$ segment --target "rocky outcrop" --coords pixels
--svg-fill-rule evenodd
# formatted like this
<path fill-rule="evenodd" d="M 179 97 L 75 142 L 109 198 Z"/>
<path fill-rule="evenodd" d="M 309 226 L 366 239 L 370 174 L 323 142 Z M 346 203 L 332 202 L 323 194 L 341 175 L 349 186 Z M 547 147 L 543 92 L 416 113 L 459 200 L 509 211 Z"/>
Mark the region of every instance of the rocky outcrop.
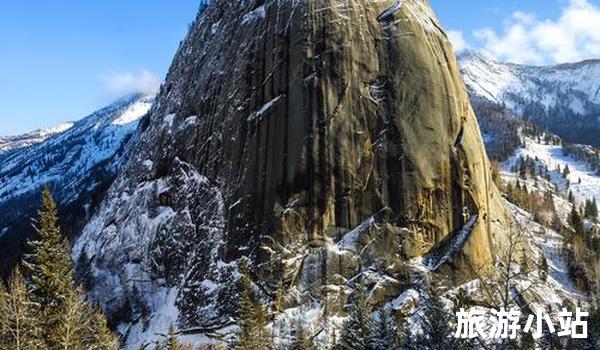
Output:
<path fill-rule="evenodd" d="M 347 289 L 359 274 L 368 282 L 374 303 L 383 303 L 399 294 L 410 280 L 405 267 L 411 259 L 427 255 L 430 270 L 444 270 L 458 281 L 491 263 L 505 211 L 490 177 L 489 165 L 478 128 L 448 40 L 426 0 L 391 1 L 339 0 L 307 1 L 217 0 L 201 15 L 179 49 L 130 162 L 110 190 L 101 210 L 79 238 L 73 254 L 85 253 L 92 260 L 98 281 L 93 293 L 113 315 L 123 314 L 124 305 L 142 304 L 154 311 L 167 306 L 177 310 L 173 315 L 181 329 L 210 329 L 228 324 L 235 295 L 237 260 L 246 259 L 252 263 L 256 290 L 267 301 L 283 290 L 286 309 L 310 300 L 328 300 L 335 313 L 342 311 Z M 133 315 L 134 326 L 127 330 L 131 345 L 163 323 L 151 318 L 142 323 Z"/>

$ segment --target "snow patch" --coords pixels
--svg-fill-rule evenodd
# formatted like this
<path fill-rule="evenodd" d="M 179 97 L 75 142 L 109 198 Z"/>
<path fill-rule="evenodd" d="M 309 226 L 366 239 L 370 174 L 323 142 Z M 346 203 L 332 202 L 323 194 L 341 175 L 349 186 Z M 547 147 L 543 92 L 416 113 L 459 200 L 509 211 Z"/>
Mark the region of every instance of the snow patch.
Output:
<path fill-rule="evenodd" d="M 261 108 L 251 114 L 247 119 L 249 121 L 259 120 L 261 119 L 271 111 L 277 107 L 283 100 L 285 97 L 284 95 L 280 95 L 263 105 Z"/>
<path fill-rule="evenodd" d="M 168 114 L 168 115 L 164 117 L 163 122 L 164 125 L 170 128 L 173 124 L 175 116 L 175 114 Z"/>
<path fill-rule="evenodd" d="M 374 216 L 371 216 L 354 229 L 345 234 L 342 238 L 336 245 L 337 249 L 344 251 L 351 251 L 355 249 L 357 245 L 360 235 L 367 231 L 375 222 Z"/>
<path fill-rule="evenodd" d="M 399 1 L 396 1 L 387 9 L 380 14 L 377 18 L 378 21 L 388 21 L 392 19 L 395 12 L 399 11 L 403 3 L 403 0 Z"/>
<path fill-rule="evenodd" d="M 244 15 L 241 24 L 246 24 L 257 19 L 266 17 L 265 16 L 265 9 L 264 4 L 260 6 L 254 10 Z"/>
<path fill-rule="evenodd" d="M 114 120 L 112 124 L 115 125 L 123 125 L 131 123 L 136 121 L 148 113 L 152 105 L 152 101 L 143 99 L 132 105 L 127 108 L 125 112 L 119 117 Z"/>
<path fill-rule="evenodd" d="M 433 271 L 437 270 L 440 266 L 450 259 L 450 257 L 456 254 L 462 249 L 469 237 L 476 223 L 477 223 L 478 215 L 473 215 L 467 223 L 456 233 L 450 239 L 448 243 L 435 249 L 434 251 L 427 256 L 423 258 L 423 264 L 428 270 Z"/>

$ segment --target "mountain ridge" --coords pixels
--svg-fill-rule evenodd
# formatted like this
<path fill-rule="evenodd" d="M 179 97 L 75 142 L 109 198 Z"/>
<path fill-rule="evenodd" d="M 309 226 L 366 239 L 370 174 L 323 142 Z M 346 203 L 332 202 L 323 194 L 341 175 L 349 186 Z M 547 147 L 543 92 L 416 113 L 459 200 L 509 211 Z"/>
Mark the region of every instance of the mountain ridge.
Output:
<path fill-rule="evenodd" d="M 600 146 L 600 140 L 597 136 L 600 132 L 600 60 L 591 60 L 547 66 L 531 66 L 499 62 L 483 54 L 470 50 L 457 54 L 460 70 L 472 100 L 476 102 L 480 99 L 500 105 L 514 115 L 539 125 L 571 142 Z"/>
<path fill-rule="evenodd" d="M 44 141 L 48 138 L 61 133 L 67 130 L 73 126 L 74 122 L 64 122 L 51 127 L 38 129 L 18 135 L 12 135 L 0 136 L 0 154 L 21 148 L 27 147 Z"/>
<path fill-rule="evenodd" d="M 0 257 L 1 275 L 6 277 L 14 265 L 15 260 L 24 250 L 24 243 L 33 233 L 29 219 L 35 216 L 42 186 L 50 186 L 58 203 L 65 234 L 72 239 L 77 233 L 78 229 L 92 213 L 95 206 L 127 157 L 130 150 L 137 137 L 136 132 L 140 118 L 150 109 L 154 99 L 152 95 L 135 94 L 120 100 L 64 128 L 38 138 L 36 132 L 27 134 L 25 138 L 17 139 L 18 144 L 14 144 L 11 150 L 0 153 L 0 210 L 4 213 L 0 218 Z"/>

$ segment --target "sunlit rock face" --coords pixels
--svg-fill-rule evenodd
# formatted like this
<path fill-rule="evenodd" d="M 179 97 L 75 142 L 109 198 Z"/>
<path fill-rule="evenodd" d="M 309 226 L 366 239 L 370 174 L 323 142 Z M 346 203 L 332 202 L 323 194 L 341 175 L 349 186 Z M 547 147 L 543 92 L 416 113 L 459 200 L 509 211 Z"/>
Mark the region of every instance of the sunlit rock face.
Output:
<path fill-rule="evenodd" d="M 152 313 L 168 307 L 166 315 L 182 329 L 213 329 L 229 324 L 235 304 L 238 261 L 243 258 L 251 264 L 257 292 L 267 301 L 284 291 L 283 307 L 291 307 L 313 300 L 328 300 L 334 313 L 343 307 L 349 282 L 360 273 L 369 285 L 373 304 L 386 302 L 406 288 L 405 264 L 424 255 L 423 266 L 431 270 L 447 270 L 457 281 L 492 263 L 496 230 L 503 225 L 505 211 L 490 176 L 489 165 L 478 128 L 449 41 L 428 4 L 420 0 L 399 1 L 345 0 L 301 1 L 217 0 L 200 15 L 179 49 L 149 118 L 143 122 L 143 136 L 125 169 L 116 180 L 99 213 L 85 229 L 74 250 L 75 256 L 83 252 L 92 260 L 97 281 L 93 294 L 115 316 L 133 299 Z M 133 309 L 128 331 L 131 338 L 164 324 L 151 317 L 143 323 Z"/>

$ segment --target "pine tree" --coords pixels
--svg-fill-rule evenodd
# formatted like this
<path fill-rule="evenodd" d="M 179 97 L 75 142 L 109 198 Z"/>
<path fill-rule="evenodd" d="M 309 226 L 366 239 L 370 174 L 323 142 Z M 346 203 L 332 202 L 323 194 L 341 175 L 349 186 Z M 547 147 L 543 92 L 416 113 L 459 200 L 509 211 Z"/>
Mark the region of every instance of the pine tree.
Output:
<path fill-rule="evenodd" d="M 575 198 L 573 193 L 572 190 L 570 190 L 568 196 L 568 201 L 573 204 L 575 203 Z"/>
<path fill-rule="evenodd" d="M 519 177 L 522 179 L 526 179 L 527 177 L 527 165 L 525 159 L 522 157 L 520 157 L 519 173 Z"/>
<path fill-rule="evenodd" d="M 31 304 L 35 306 L 37 311 L 35 315 L 39 322 L 39 327 L 43 346 L 39 346 L 40 349 L 62 350 L 95 349 L 102 350 L 117 349 L 119 345 L 116 337 L 111 334 L 102 315 L 96 314 L 86 301 L 83 290 L 75 286 L 69 246 L 67 241 L 61 235 L 57 215 L 57 208 L 48 188 L 45 188 L 42 195 L 42 205 L 39 211 L 39 217 L 35 227 L 38 239 L 29 243 L 33 253 L 26 257 L 26 266 L 29 272 L 28 279 L 31 286 Z"/>
<path fill-rule="evenodd" d="M 561 233 L 560 232 L 562 231 L 563 227 L 563 225 L 558 215 L 555 210 L 552 218 L 551 227 L 554 231 Z"/>
<path fill-rule="evenodd" d="M 155 350 L 192 350 L 191 346 L 181 344 L 177 336 L 174 328 L 172 324 L 169 327 L 166 340 L 164 342 L 160 342 L 155 348 Z"/>
<path fill-rule="evenodd" d="M 251 281 L 246 266 L 243 262 L 240 267 L 241 273 L 240 285 L 241 295 L 239 303 L 239 308 L 241 315 L 240 325 L 241 327 L 238 339 L 237 348 L 241 350 L 244 349 L 253 349 L 253 337 L 255 332 L 254 307 L 251 296 Z"/>
<path fill-rule="evenodd" d="M 240 291 L 241 291 L 239 303 L 240 317 L 240 330 L 236 344 L 236 349 L 243 350 L 263 350 L 272 348 L 271 338 L 266 330 L 267 320 L 266 310 L 258 300 L 254 300 L 252 296 L 250 273 L 246 264 L 242 263 L 240 266 L 241 277 L 240 282 Z"/>
<path fill-rule="evenodd" d="M 39 311 L 39 307 L 30 299 L 27 287 L 19 268 L 17 267 L 14 271 L 10 280 L 7 292 L 3 286 L 1 292 L 0 315 L 0 348 L 14 350 L 34 350 L 46 348 L 42 339 L 41 329 L 37 319 Z"/>
<path fill-rule="evenodd" d="M 594 305 L 589 312 L 588 325 L 588 338 L 583 341 L 583 345 L 578 348 L 585 349 L 600 349 L 600 310 L 597 305 Z"/>
<path fill-rule="evenodd" d="M 544 254 L 540 254 L 540 261 L 538 266 L 539 270 L 539 274 L 541 281 L 545 282 L 547 280 L 548 270 L 548 265 L 547 260 Z"/>
<path fill-rule="evenodd" d="M 568 165 L 565 165 L 565 167 L 563 171 L 563 178 L 567 178 L 567 177 L 570 173 L 570 169 Z"/>
<path fill-rule="evenodd" d="M 586 200 L 584 206 L 584 218 L 591 218 L 591 202 L 590 200 Z"/>
<path fill-rule="evenodd" d="M 49 190 L 46 186 L 42 194 L 42 203 L 37 222 L 34 226 L 38 239 L 29 242 L 33 254 L 27 256 L 25 265 L 29 273 L 29 279 L 32 286 L 32 298 L 39 306 L 42 311 L 41 318 L 45 335 L 51 349 L 58 345 L 52 343 L 55 339 L 60 319 L 64 314 L 64 307 L 73 286 L 72 266 L 68 242 L 62 236 L 58 225 L 57 208 Z"/>
<path fill-rule="evenodd" d="M 342 330 L 341 339 L 339 344 L 339 348 L 344 349 L 365 350 L 370 348 L 372 331 L 373 330 L 371 315 L 371 310 L 368 304 L 365 287 L 362 283 L 358 283 L 355 290 L 353 303 L 351 307 L 351 310 Z"/>
<path fill-rule="evenodd" d="M 429 292 L 429 296 L 426 300 L 426 308 L 424 314 L 421 318 L 422 322 L 423 334 L 418 335 L 412 339 L 409 348 L 422 350 L 470 349 L 474 348 L 471 339 L 458 339 L 453 336 L 455 329 L 450 325 L 454 320 L 454 316 L 446 311 L 435 287 L 431 287 Z"/>
<path fill-rule="evenodd" d="M 86 343 L 86 333 L 88 329 L 89 316 L 86 304 L 83 297 L 83 293 L 78 288 L 68 293 L 61 306 L 62 314 L 58 319 L 58 323 L 56 327 L 56 333 L 50 335 L 51 343 L 56 344 L 56 349 L 71 350 L 86 350 L 90 347 Z"/>
<path fill-rule="evenodd" d="M 526 253 L 525 249 L 522 249 L 521 254 L 520 265 L 521 269 L 521 273 L 526 274 L 530 273 L 529 272 L 529 260 L 527 256 L 527 251 Z"/>
<path fill-rule="evenodd" d="M 583 235 L 584 231 L 583 222 L 579 213 L 576 207 L 577 206 L 573 206 L 571 212 L 569 216 L 569 222 L 572 226 L 574 230 L 577 235 Z"/>
<path fill-rule="evenodd" d="M 6 290 L 6 286 L 5 288 L 4 283 L 1 278 L 0 281 L 0 312 L 4 311 L 5 305 L 6 305 L 6 301 L 8 298 L 8 293 Z M 3 320 L 6 315 L 4 315 L 0 314 L 0 349 L 4 349 L 5 348 L 2 344 L 2 339 L 4 339 L 4 324 Z"/>
<path fill-rule="evenodd" d="M 307 333 L 300 320 L 298 320 L 295 329 L 295 333 L 291 343 L 290 350 L 315 350 L 317 349 L 314 343 L 312 338 L 307 335 Z"/>
<path fill-rule="evenodd" d="M 389 309 L 383 308 L 378 311 L 378 318 L 373 331 L 373 335 L 372 350 L 378 350 L 399 349 L 401 343 L 400 328 L 396 320 Z"/>
<path fill-rule="evenodd" d="M 181 345 L 180 345 L 176 335 L 175 332 L 173 325 L 170 325 L 168 332 L 167 340 L 165 348 L 165 350 L 179 350 L 181 349 Z"/>
<path fill-rule="evenodd" d="M 91 267 L 91 263 L 87 256 L 86 250 L 82 248 L 78 256 L 75 266 L 74 277 L 77 283 L 81 284 L 86 291 L 91 290 L 95 283 L 94 278 Z"/>
<path fill-rule="evenodd" d="M 88 323 L 89 328 L 87 332 L 88 336 L 87 342 L 90 350 L 118 350 L 120 347 L 120 343 L 118 338 L 109 328 L 106 318 L 99 308 L 91 310 L 90 320 L 92 321 Z"/>
<path fill-rule="evenodd" d="M 3 313 L 6 307 L 8 298 L 8 293 L 4 284 L 0 278 L 0 312 Z M 4 342 L 6 337 L 7 330 L 5 328 L 5 323 L 4 319 L 6 315 L 0 313 L 0 349 L 4 349 L 8 347 Z"/>

